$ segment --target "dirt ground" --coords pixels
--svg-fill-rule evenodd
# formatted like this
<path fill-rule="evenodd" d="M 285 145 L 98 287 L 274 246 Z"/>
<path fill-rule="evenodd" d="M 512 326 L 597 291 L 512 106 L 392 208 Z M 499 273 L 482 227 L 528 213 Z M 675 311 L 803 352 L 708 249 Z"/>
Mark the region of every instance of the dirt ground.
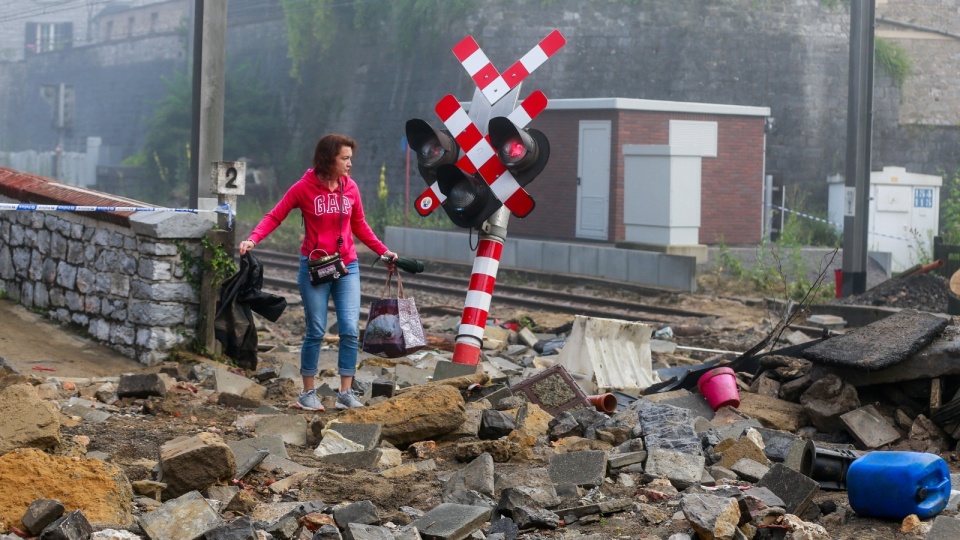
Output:
<path fill-rule="evenodd" d="M 100 425 L 76 421 L 65 423 L 61 431 L 65 439 L 80 440 L 88 452 L 99 451 L 111 455 L 109 461 L 120 467 L 131 481 L 153 479 L 150 464 L 158 459 L 160 445 L 176 437 L 205 431 L 219 433 L 225 440 L 238 440 L 252 435 L 233 425 L 238 416 L 250 413 L 220 406 L 184 385 L 160 401 L 120 401 L 111 420 Z M 427 510 L 440 503 L 440 476 L 464 466 L 454 458 L 452 446 L 441 446 L 433 456 L 438 469 L 391 481 L 371 471 L 347 470 L 319 463 L 310 448 L 288 447 L 291 459 L 321 472 L 283 495 L 272 494 L 267 487 L 278 477 L 256 470 L 243 480 L 258 500 L 268 502 L 321 499 L 328 504 L 369 499 L 381 510 L 383 519 L 402 524 L 412 519 L 400 509 L 405 506 Z M 0 300 L 0 356 L 24 375 L 71 377 L 117 376 L 123 373 L 154 371 L 124 357 L 7 300 Z M 691 320 L 677 326 L 676 341 L 697 349 L 745 350 L 766 336 L 779 314 L 769 312 L 760 298 L 749 298 L 749 288 L 667 298 L 663 301 L 677 307 L 721 315 L 707 320 Z M 637 488 L 614 484 L 602 486 L 593 497 L 627 497 L 650 503 L 644 513 L 618 514 L 526 538 L 571 538 L 576 531 L 602 538 L 665 538 L 691 529 L 685 519 L 668 519 L 679 510 L 675 503 L 649 501 L 637 496 Z M 265 323 L 261 338 L 261 366 L 277 366 L 284 362 L 297 362 L 302 325 L 302 311 L 295 300 L 277 323 Z M 860 518 L 849 511 L 845 519 L 827 518 L 821 521 L 836 539 L 877 539 L 922 538 L 914 533 L 899 533 L 900 523 Z M 559 325 L 573 317 L 551 313 L 492 309 L 490 319 L 515 320 L 525 315 L 544 325 Z M 535 451 L 527 460 L 496 465 L 499 473 L 547 465 L 547 453 Z M 290 404 L 295 389 L 269 391 L 267 403 L 284 409 Z M 844 492 L 820 492 L 815 502 L 835 501 L 841 508 L 847 504 Z M 322 353 L 321 368 L 335 365 L 335 345 Z M 689 352 L 684 354 L 692 364 L 716 353 Z M 326 423 L 338 414 L 332 407 L 317 416 Z M 953 473 L 957 470 L 955 454 L 945 453 Z M 444 323 L 439 318 L 423 320 L 426 328 Z M 183 359 L 179 370 L 185 375 L 189 371 L 190 359 Z M 659 359 L 663 363 L 675 362 L 679 356 Z M 424 298 L 423 302 L 447 302 L 451 300 Z"/>
<path fill-rule="evenodd" d="M 138 373 L 148 371 L 145 366 L 87 338 L 77 331 L 72 331 L 8 299 L 0 299 L 0 356 L 22 373 L 31 373 L 43 377 L 54 375 L 65 377 L 82 377 L 115 376 L 124 373 Z"/>

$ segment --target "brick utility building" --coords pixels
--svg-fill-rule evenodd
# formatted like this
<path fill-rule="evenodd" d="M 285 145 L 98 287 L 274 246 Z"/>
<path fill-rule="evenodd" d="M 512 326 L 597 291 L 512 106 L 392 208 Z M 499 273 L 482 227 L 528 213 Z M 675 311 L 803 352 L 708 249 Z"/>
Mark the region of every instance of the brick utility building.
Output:
<path fill-rule="evenodd" d="M 758 244 L 764 233 L 765 153 L 766 127 L 772 120 L 769 107 L 758 107 L 616 98 L 554 99 L 531 125 L 547 134 L 552 152 L 543 173 L 526 188 L 536 200 L 536 209 L 525 219 L 510 219 L 510 234 L 560 240 L 598 241 L 639 249 L 706 257 L 706 244 Z"/>

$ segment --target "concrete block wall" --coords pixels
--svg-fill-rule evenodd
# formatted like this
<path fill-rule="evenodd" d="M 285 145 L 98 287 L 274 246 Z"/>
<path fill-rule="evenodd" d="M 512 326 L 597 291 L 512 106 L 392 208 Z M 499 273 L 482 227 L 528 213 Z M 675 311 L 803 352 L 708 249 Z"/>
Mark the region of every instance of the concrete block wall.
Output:
<path fill-rule="evenodd" d="M 505 240 L 500 262 L 501 268 L 586 276 L 667 289 L 692 292 L 696 290 L 696 257 L 617 248 L 599 244 L 585 244 L 511 237 Z M 426 260 L 472 263 L 476 252 L 470 247 L 478 242 L 476 232 L 472 237 L 464 230 L 439 230 L 387 227 L 384 242 L 402 256 Z"/>
<path fill-rule="evenodd" d="M 202 257 L 201 239 L 214 223 L 195 214 L 168 212 L 121 213 L 117 212 L 80 213 L 65 211 L 0 211 L 0 291 L 24 306 L 42 311 L 50 319 L 84 328 L 92 339 L 146 365 L 155 365 L 165 360 L 171 350 L 183 346 L 195 337 L 199 313 L 199 294 L 191 284 L 190 270 L 184 263 L 180 246 L 193 257 Z M 0 167 L 0 202 L 102 206 L 150 206 L 77 187 L 64 188 L 62 184 Z"/>

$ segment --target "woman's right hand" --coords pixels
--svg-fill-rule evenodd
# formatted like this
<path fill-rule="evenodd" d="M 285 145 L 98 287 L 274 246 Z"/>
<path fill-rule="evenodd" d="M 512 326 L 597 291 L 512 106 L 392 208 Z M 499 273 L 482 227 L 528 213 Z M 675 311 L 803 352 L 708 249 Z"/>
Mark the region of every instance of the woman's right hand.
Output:
<path fill-rule="evenodd" d="M 240 242 L 239 246 L 239 252 L 241 256 L 245 255 L 247 251 L 254 249 L 256 244 L 251 240 L 247 239 Z"/>

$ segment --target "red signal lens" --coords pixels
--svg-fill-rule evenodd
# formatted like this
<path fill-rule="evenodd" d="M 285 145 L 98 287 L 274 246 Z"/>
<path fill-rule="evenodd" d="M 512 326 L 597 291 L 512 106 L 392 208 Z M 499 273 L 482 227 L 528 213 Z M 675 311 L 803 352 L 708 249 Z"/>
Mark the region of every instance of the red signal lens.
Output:
<path fill-rule="evenodd" d="M 517 138 L 506 140 L 501 147 L 501 159 L 508 163 L 515 163 L 523 159 L 528 152 L 521 139 Z"/>
<path fill-rule="evenodd" d="M 424 163 L 428 164 L 432 164 L 440 160 L 445 153 L 444 149 L 439 143 L 439 141 L 434 140 L 423 145 L 420 149 L 420 155 Z"/>

